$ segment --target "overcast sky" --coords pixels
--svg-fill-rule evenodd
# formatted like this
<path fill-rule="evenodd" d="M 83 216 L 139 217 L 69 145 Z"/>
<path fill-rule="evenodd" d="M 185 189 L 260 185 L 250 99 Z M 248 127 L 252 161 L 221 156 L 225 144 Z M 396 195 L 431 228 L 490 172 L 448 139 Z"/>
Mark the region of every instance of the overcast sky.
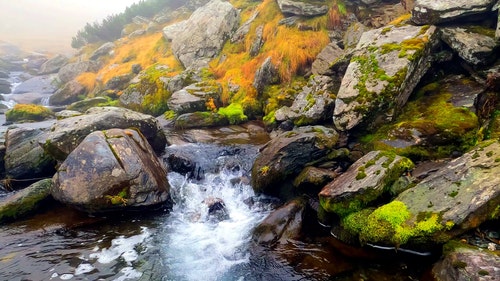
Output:
<path fill-rule="evenodd" d="M 17 44 L 26 49 L 42 49 L 58 51 L 64 49 L 71 50 L 70 44 L 71 39 L 76 33 L 80 29 L 88 22 L 100 21 L 108 15 L 120 13 L 127 7 L 140 0 L 0 0 L 0 40 Z"/>

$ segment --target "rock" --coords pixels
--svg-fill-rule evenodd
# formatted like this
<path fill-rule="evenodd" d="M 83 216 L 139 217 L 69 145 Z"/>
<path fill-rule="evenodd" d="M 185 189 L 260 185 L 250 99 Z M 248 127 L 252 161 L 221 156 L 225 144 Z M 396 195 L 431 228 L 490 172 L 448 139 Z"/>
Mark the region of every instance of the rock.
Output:
<path fill-rule="evenodd" d="M 62 67 L 68 62 L 68 58 L 66 56 L 62 55 L 59 54 L 52 58 L 51 58 L 43 64 L 42 64 L 38 73 L 38 75 L 43 75 L 50 74 L 58 72 L 61 67 Z"/>
<path fill-rule="evenodd" d="M 222 48 L 226 39 L 231 37 L 232 33 L 236 30 L 239 24 L 239 12 L 230 3 L 219 0 L 213 0 L 204 6 L 198 9 L 191 15 L 189 19 L 173 26 L 167 26 L 163 31 L 165 38 L 172 41 L 172 49 L 177 59 L 182 63 L 185 68 L 191 68 L 206 67 L 209 60 L 217 56 Z"/>
<path fill-rule="evenodd" d="M 262 193 L 272 195 L 280 194 L 280 185 L 285 179 L 297 175 L 303 168 L 327 155 L 336 146 L 339 136 L 335 130 L 320 126 L 306 126 L 297 128 L 292 131 L 282 133 L 270 141 L 262 148 L 252 167 L 252 186 L 257 193 Z"/>
<path fill-rule="evenodd" d="M 279 77 L 278 72 L 275 65 L 271 62 L 271 57 L 268 57 L 256 71 L 254 80 L 253 85 L 256 89 L 258 93 L 262 93 L 265 87 L 269 85 L 278 83 L 279 81 Z"/>
<path fill-rule="evenodd" d="M 181 115 L 176 118 L 174 125 L 175 129 L 185 129 L 196 128 L 213 127 L 229 125 L 229 120 L 224 116 L 220 114 L 211 112 L 195 112 L 191 113 L 186 113 Z"/>
<path fill-rule="evenodd" d="M 115 47 L 114 43 L 110 42 L 107 42 L 102 45 L 97 49 L 93 52 L 89 58 L 91 60 L 96 60 L 103 56 L 104 56 L 108 55 L 112 53 Z"/>
<path fill-rule="evenodd" d="M 0 78 L 3 79 L 9 78 L 9 74 L 7 72 L 1 71 L 0 72 Z"/>
<path fill-rule="evenodd" d="M 86 94 L 86 88 L 76 80 L 71 80 L 70 82 L 66 83 L 63 87 L 58 90 L 52 95 L 49 98 L 49 104 L 55 106 L 67 105 L 77 101 L 81 98 L 80 97 Z"/>
<path fill-rule="evenodd" d="M 443 258 L 434 265 L 432 269 L 432 274 L 435 280 L 450 281 L 456 281 L 477 280 L 479 281 L 496 280 L 500 278 L 500 269 L 498 266 L 500 263 L 500 258 L 497 254 L 472 247 L 468 245 L 453 241 L 444 246 L 445 249 L 452 248 L 445 253 Z"/>
<path fill-rule="evenodd" d="M 418 25 L 435 24 L 452 21 L 469 16 L 489 12 L 496 0 L 475 0 L 471 1 L 465 0 L 451 1 L 453 2 L 445 1 L 421 0 L 415 0 L 411 20 Z"/>
<path fill-rule="evenodd" d="M 255 37 L 250 47 L 249 51 L 249 55 L 252 57 L 253 57 L 257 56 L 260 51 L 260 50 L 264 43 L 263 34 L 263 30 L 264 26 L 263 25 L 259 25 L 256 30 L 255 33 Z"/>
<path fill-rule="evenodd" d="M 7 122 L 37 122 L 45 120 L 51 119 L 55 116 L 52 111 L 46 107 L 40 105 L 28 104 L 16 104 L 12 109 L 8 110 L 5 114 L 5 118 Z"/>
<path fill-rule="evenodd" d="M 484 27 L 477 27 L 472 26 L 468 27 L 446 27 L 440 28 L 441 39 L 453 49 L 463 59 L 468 63 L 474 66 L 483 66 L 488 65 L 494 62 L 497 56 L 498 45 L 493 37 L 492 37 L 475 32 L 475 29 L 487 29 Z"/>
<path fill-rule="evenodd" d="M 133 77 L 133 75 L 129 74 L 122 74 L 124 75 L 115 76 L 108 80 L 108 81 L 105 85 L 104 89 L 107 90 L 124 90 L 128 85 L 130 81 Z"/>
<path fill-rule="evenodd" d="M 57 76 L 53 74 L 51 75 L 36 76 L 25 81 L 18 85 L 12 94 L 34 93 L 47 94 L 52 94 L 58 89 L 54 82 L 57 80 Z"/>
<path fill-rule="evenodd" d="M 324 187 L 319 194 L 320 202 L 323 209 L 329 212 L 335 213 L 341 217 L 344 217 L 365 208 L 384 195 L 390 194 L 395 195 L 391 187 L 394 182 L 406 172 L 413 168 L 413 163 L 408 159 L 391 153 L 379 151 L 371 151 L 349 167 L 349 169 Z"/>
<path fill-rule="evenodd" d="M 37 93 L 28 92 L 26 93 L 13 95 L 10 97 L 10 101 L 11 100 L 18 104 L 35 104 L 40 105 L 49 99 L 50 95 L 51 94 L 47 94 Z"/>
<path fill-rule="evenodd" d="M 94 131 L 103 130 L 107 130 L 113 128 L 138 128 L 158 154 L 165 149 L 166 139 L 164 132 L 154 117 L 122 108 L 110 107 L 95 107 L 88 110 L 85 115 L 58 120 L 51 128 L 47 134 L 45 139 L 40 139 L 40 144 L 43 145 L 45 151 L 56 159 L 60 161 L 64 160 L 68 154 L 72 152 L 87 135 Z"/>
<path fill-rule="evenodd" d="M 369 129 L 392 118 L 394 111 L 398 111 L 406 102 L 410 94 L 421 78 L 426 72 L 430 66 L 430 51 L 438 42 L 434 26 L 419 27 L 409 25 L 391 26 L 365 32 L 355 50 L 345 74 L 336 99 L 333 120 L 337 129 L 343 131 L 351 130 L 362 123 L 367 125 Z"/>
<path fill-rule="evenodd" d="M 19 128 L 8 129 L 5 134 L 6 153 L 5 154 L 5 167 L 6 177 L 14 179 L 30 179 L 49 176 L 52 176 L 55 171 L 55 167 L 56 163 L 54 159 L 45 153 L 43 149 L 38 143 L 39 138 L 44 134 L 43 130 L 39 129 L 21 127 Z"/>
<path fill-rule="evenodd" d="M 27 58 L 28 61 L 27 62 L 24 66 L 26 70 L 31 73 L 38 73 L 41 67 L 48 59 L 43 55 L 34 55 Z"/>
<path fill-rule="evenodd" d="M 0 79 L 0 93 L 3 94 L 10 94 L 11 92 L 11 86 L 10 82 L 4 79 Z"/>
<path fill-rule="evenodd" d="M 500 180 L 496 175 L 500 172 L 500 143 L 491 141 L 487 143 L 483 143 L 477 148 L 458 158 L 452 160 L 444 167 L 427 177 L 415 186 L 401 193 L 392 202 L 378 208 L 373 212 L 366 210 L 353 214 L 346 219 L 346 223 L 352 231 L 359 234 L 360 240 L 368 243 L 401 246 L 406 244 L 410 247 L 427 247 L 443 243 L 454 237 L 477 227 L 487 220 L 497 219 L 499 216 L 498 207 L 500 203 L 500 191 L 498 187 Z"/>
<path fill-rule="evenodd" d="M 343 57 L 345 51 L 339 48 L 337 44 L 332 42 L 327 45 L 317 56 L 315 60 L 312 64 L 312 68 L 311 70 L 314 75 L 331 75 L 333 74 L 329 67 L 338 60 Z"/>
<path fill-rule="evenodd" d="M 72 117 L 80 116 L 84 113 L 78 111 L 72 110 L 61 110 L 63 111 L 56 112 L 55 115 L 57 119 L 64 119 Z"/>
<path fill-rule="evenodd" d="M 290 107 L 285 106 L 279 109 L 275 113 L 275 120 L 279 122 L 284 122 L 288 120 L 292 121 L 294 125 L 301 126 L 314 124 L 318 124 L 331 118 L 335 101 L 332 89 L 332 79 L 327 76 L 314 76 L 307 85 L 303 87 L 301 92 L 297 96 Z"/>
<path fill-rule="evenodd" d="M 176 111 L 174 112 L 180 115 L 186 113 L 190 113 L 198 111 L 203 111 L 207 110 L 207 104 L 210 100 L 216 105 L 221 105 L 220 96 L 222 92 L 222 87 L 217 83 L 213 83 L 206 82 L 202 83 L 198 83 L 190 85 L 186 87 L 181 90 L 174 92 L 170 98 L 167 103 L 170 110 Z"/>
<path fill-rule="evenodd" d="M 90 98 L 83 100 L 71 103 L 71 104 L 67 106 L 68 111 L 69 110 L 73 110 L 82 113 L 84 113 L 89 109 L 93 107 L 97 107 L 104 104 L 106 104 L 110 101 L 107 98 L 103 97 L 96 97 L 94 98 Z"/>
<path fill-rule="evenodd" d="M 59 80 L 63 83 L 66 83 L 74 79 L 84 72 L 94 72 L 98 70 L 98 66 L 95 62 L 87 61 L 80 61 L 82 62 L 69 63 L 62 67 L 58 72 L 58 76 Z"/>
<path fill-rule="evenodd" d="M 255 11 L 249 19 L 238 28 L 231 38 L 231 43 L 237 43 L 242 42 L 250 30 L 251 25 L 258 15 L 259 13 L 259 11 Z"/>
<path fill-rule="evenodd" d="M 497 6 L 498 16 L 497 24 L 495 34 L 495 38 L 498 42 L 500 39 L 500 7 L 498 6 L 500 6 L 497 2 Z"/>
<path fill-rule="evenodd" d="M 298 189 L 302 190 L 308 194 L 318 194 L 324 186 L 339 176 L 340 172 L 327 169 L 319 168 L 308 166 L 303 169 L 298 176 L 294 179 L 293 186 Z"/>
<path fill-rule="evenodd" d="M 307 204 L 307 199 L 300 197 L 286 203 L 285 205 L 275 210 L 264 219 L 254 230 L 252 237 L 254 243 L 265 246 L 272 246 L 278 244 L 285 244 L 291 240 L 296 240 L 300 237 Z"/>
<path fill-rule="evenodd" d="M 22 190 L 11 194 L 0 200 L 0 222 L 11 221 L 17 219 L 35 211 L 41 204 L 45 200 L 50 197 L 50 190 L 52 186 L 52 179 L 46 179 L 37 182 Z"/>
<path fill-rule="evenodd" d="M 343 43 L 344 47 L 346 50 L 355 48 L 358 43 L 360 40 L 363 33 L 369 30 L 370 29 L 361 23 L 357 21 L 348 26 L 343 38 Z"/>
<path fill-rule="evenodd" d="M 307 17 L 318 16 L 323 15 L 327 13 L 329 8 L 325 5 L 320 5 L 304 2 L 306 1 L 288 0 L 277 0 L 279 7 L 281 11 L 284 15 L 294 15 Z"/>
<path fill-rule="evenodd" d="M 142 207 L 158 206 L 170 202 L 170 187 L 167 180 L 167 172 L 142 134 L 138 131 L 131 129 L 111 129 L 106 131 L 97 131 L 90 134 L 72 151 L 61 165 L 53 178 L 54 185 L 51 193 L 56 200 L 91 213 Z"/>
<path fill-rule="evenodd" d="M 142 29 L 138 29 L 140 30 L 137 30 L 133 32 L 128 35 L 128 38 L 133 38 L 141 36 L 145 34 L 146 34 L 146 30 Z"/>
<path fill-rule="evenodd" d="M 207 206 L 208 210 L 208 219 L 212 222 L 218 222 L 230 219 L 229 213 L 223 200 L 219 198 L 209 197 L 202 202 Z"/>

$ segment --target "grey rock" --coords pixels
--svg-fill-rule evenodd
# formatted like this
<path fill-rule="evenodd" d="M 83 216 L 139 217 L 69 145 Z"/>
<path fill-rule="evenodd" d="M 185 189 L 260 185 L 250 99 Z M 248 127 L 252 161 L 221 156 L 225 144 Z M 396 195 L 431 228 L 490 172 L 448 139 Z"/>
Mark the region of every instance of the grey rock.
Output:
<path fill-rule="evenodd" d="M 98 70 L 98 67 L 96 63 L 89 61 L 84 61 L 80 62 L 70 63 L 62 67 L 58 72 L 58 76 L 59 80 L 63 83 L 66 83 L 72 80 L 81 74 L 85 72 L 94 72 Z"/>
<path fill-rule="evenodd" d="M 89 58 L 91 60 L 96 60 L 103 56 L 109 55 L 114 49 L 115 47 L 114 43 L 110 42 L 107 42 L 102 45 L 97 49 L 93 52 Z"/>
<path fill-rule="evenodd" d="M 129 74 L 122 74 L 124 75 L 115 76 L 108 80 L 108 81 L 105 85 L 104 89 L 107 90 L 122 90 L 126 88 L 133 77 L 133 75 Z"/>
<path fill-rule="evenodd" d="M 225 126 L 230 124 L 229 120 L 224 116 L 220 114 L 211 112 L 194 112 L 192 113 L 186 113 L 179 116 L 175 119 L 174 126 L 177 129 L 184 129 L 199 128 L 212 127 Z"/>
<path fill-rule="evenodd" d="M 56 112 L 55 115 L 57 119 L 62 119 L 79 116 L 83 114 L 83 113 L 78 111 L 72 110 L 61 110 L 63 111 Z"/>
<path fill-rule="evenodd" d="M 80 99 L 80 96 L 84 95 L 87 91 L 85 87 L 75 80 L 71 80 L 70 82 L 66 83 L 63 87 L 58 90 L 52 95 L 49 98 L 49 104 L 54 106 L 67 105 L 77 101 Z"/>
<path fill-rule="evenodd" d="M 43 148 L 38 144 L 38 140 L 44 135 L 44 130 L 21 127 L 20 128 L 8 129 L 5 136 L 6 143 L 5 164 L 6 176 L 15 179 L 26 179 L 50 176 L 55 172 L 55 160 L 44 152 Z"/>
<path fill-rule="evenodd" d="M 261 48 L 264 43 L 263 38 L 263 30 L 264 26 L 263 25 L 259 25 L 261 26 L 258 26 L 255 32 L 255 37 L 250 47 L 249 52 L 250 56 L 254 57 L 255 56 L 259 53 Z"/>
<path fill-rule="evenodd" d="M 256 89 L 258 93 L 262 93 L 265 87 L 269 85 L 278 83 L 279 81 L 279 77 L 278 72 L 276 68 L 273 64 L 271 60 L 271 57 L 268 57 L 257 70 L 255 76 L 254 80 L 253 85 Z"/>
<path fill-rule="evenodd" d="M 61 165 L 53 178 L 54 185 L 51 192 L 52 196 L 59 201 L 91 213 L 134 208 L 156 206 L 169 202 L 170 187 L 167 180 L 167 172 L 142 134 L 138 131 L 131 129 L 112 129 L 104 131 L 97 131 L 90 134 L 80 143 Z"/>
<path fill-rule="evenodd" d="M 57 75 L 53 74 L 49 74 L 51 75 L 36 76 L 25 81 L 18 85 L 12 94 L 32 93 L 49 94 L 53 94 L 57 89 Z"/>
<path fill-rule="evenodd" d="M 204 6 L 198 9 L 192 14 L 188 20 L 178 23 L 173 26 L 167 26 L 163 31 L 165 38 L 172 41 L 172 49 L 177 59 L 182 63 L 185 68 L 195 68 L 207 66 L 208 61 L 218 55 L 224 44 L 226 39 L 231 37 L 232 33 L 237 29 L 239 22 L 239 12 L 228 2 L 224 2 L 220 0 L 212 0 Z"/>
<path fill-rule="evenodd" d="M 419 25 L 430 24 L 435 24 L 452 21 L 458 19 L 468 16 L 489 12 L 496 0 L 471 0 L 444 1 L 422 0 L 415 0 L 414 7 L 412 11 L 411 21 Z"/>
<path fill-rule="evenodd" d="M 346 49 L 350 49 L 355 48 L 361 38 L 362 34 L 370 29 L 361 23 L 356 21 L 348 26 L 343 38 L 343 44 L 345 48 Z"/>
<path fill-rule="evenodd" d="M 488 65 L 494 62 L 497 56 L 498 45 L 494 38 L 488 36 L 473 32 L 472 27 L 446 27 L 444 28 L 440 28 L 441 39 L 449 45 L 460 57 L 473 66 L 483 66 Z"/>
<path fill-rule="evenodd" d="M 86 136 L 92 132 L 100 130 L 105 130 L 113 128 L 138 128 L 148 141 L 156 152 L 159 153 L 165 149 L 166 139 L 164 132 L 154 117 L 136 112 L 127 109 L 114 107 L 95 107 L 88 110 L 85 115 L 57 120 L 45 137 L 39 141 L 46 152 L 58 160 L 64 160 L 68 154 L 72 152 Z"/>
<path fill-rule="evenodd" d="M 312 64 L 312 68 L 311 70 L 314 75 L 331 75 L 334 73 L 330 69 L 331 65 L 335 63 L 335 62 L 343 57 L 345 52 L 340 48 L 339 48 L 337 44 L 332 42 L 327 45 L 317 56 L 315 60 Z"/>
<path fill-rule="evenodd" d="M 306 17 L 323 15 L 328 12 L 328 6 L 324 5 L 319 5 L 308 3 L 304 1 L 284 0 L 277 0 L 280 9 L 283 14 L 288 15 L 306 16 Z"/>
<path fill-rule="evenodd" d="M 222 90 L 221 85 L 209 85 L 202 83 L 197 83 L 188 86 L 178 91 L 174 92 L 168 101 L 168 105 L 169 109 L 174 111 L 180 115 L 186 113 L 190 113 L 198 111 L 206 111 L 207 107 L 206 103 L 211 99 L 217 105 L 221 105 L 220 97 Z"/>
<path fill-rule="evenodd" d="M 145 34 L 146 34 L 146 30 L 142 29 L 138 29 L 140 30 L 137 30 L 133 32 L 128 35 L 128 38 L 133 38 L 141 36 Z"/>
<path fill-rule="evenodd" d="M 103 97 L 95 97 L 93 98 L 89 98 L 79 101 L 74 102 L 67 106 L 68 111 L 69 110 L 76 111 L 80 113 L 79 115 L 81 115 L 81 113 L 85 113 L 89 108 L 96 107 L 100 105 L 108 103 L 109 101 L 107 98 Z"/>
<path fill-rule="evenodd" d="M 344 76 L 335 103 L 335 107 L 333 120 L 336 128 L 342 131 L 348 131 L 362 123 L 366 124 L 370 129 L 376 122 L 386 122 L 392 119 L 393 111 L 398 110 L 405 104 L 410 94 L 431 65 L 430 52 L 438 42 L 435 26 L 427 26 L 421 27 L 409 25 L 401 26 L 391 26 L 369 31 L 364 33 L 354 52 L 353 56 Z M 405 47 L 409 39 L 420 43 L 415 47 Z"/>
<path fill-rule="evenodd" d="M 255 11 L 249 19 L 238 28 L 231 38 L 231 43 L 233 43 L 242 42 L 250 30 L 251 25 L 258 15 L 259 13 L 259 11 Z"/>
<path fill-rule="evenodd" d="M 0 93 L 5 94 L 10 94 L 11 92 L 11 85 L 9 81 L 0 78 Z"/>
<path fill-rule="evenodd" d="M 67 57 L 63 55 L 58 55 L 50 59 L 43 64 L 42 64 L 38 73 L 40 75 L 50 74 L 58 72 L 60 68 L 64 66 L 68 61 Z"/>
<path fill-rule="evenodd" d="M 41 205 L 44 200 L 49 198 L 52 185 L 52 179 L 46 179 L 37 182 L 22 190 L 8 195 L 7 197 L 0 200 L 0 222 L 11 221 L 22 217 L 36 211 Z"/>

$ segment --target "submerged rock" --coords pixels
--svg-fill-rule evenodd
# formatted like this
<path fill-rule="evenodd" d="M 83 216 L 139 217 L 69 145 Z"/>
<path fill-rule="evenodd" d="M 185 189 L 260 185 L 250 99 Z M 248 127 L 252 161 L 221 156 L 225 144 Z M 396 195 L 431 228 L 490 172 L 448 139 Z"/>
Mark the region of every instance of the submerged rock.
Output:
<path fill-rule="evenodd" d="M 210 221 L 215 222 L 219 222 L 221 221 L 230 219 L 229 213 L 223 200 L 219 198 L 218 198 L 211 197 L 204 200 L 203 203 L 207 206 L 208 210 L 208 217 Z"/>
<path fill-rule="evenodd" d="M 168 202 L 170 189 L 167 179 L 167 172 L 144 137 L 139 131 L 128 129 L 112 129 L 105 131 L 98 131 L 90 134 L 72 151 L 61 165 L 53 178 L 54 185 L 51 192 L 54 198 L 61 202 L 92 213 L 106 211 L 159 205 Z"/>
<path fill-rule="evenodd" d="M 52 185 L 52 179 L 46 179 L 37 182 L 22 190 L 11 194 L 6 197 L 0 199 L 0 222 L 11 221 L 26 215 L 36 210 L 45 199 L 49 198 Z"/>
<path fill-rule="evenodd" d="M 446 1 L 422 0 L 415 0 L 414 7 L 412 11 L 412 21 L 417 24 L 436 24 L 455 20 L 469 16 L 489 12 L 496 0 L 468 0 Z"/>
<path fill-rule="evenodd" d="M 342 131 L 349 131 L 362 123 L 372 127 L 378 122 L 384 122 L 391 119 L 394 112 L 399 110 L 406 102 L 410 94 L 430 66 L 430 53 L 434 45 L 438 43 L 434 25 L 421 27 L 408 25 L 395 26 L 390 25 L 383 28 L 368 31 L 363 34 L 355 50 L 341 84 L 336 100 L 333 120 L 336 128 Z"/>

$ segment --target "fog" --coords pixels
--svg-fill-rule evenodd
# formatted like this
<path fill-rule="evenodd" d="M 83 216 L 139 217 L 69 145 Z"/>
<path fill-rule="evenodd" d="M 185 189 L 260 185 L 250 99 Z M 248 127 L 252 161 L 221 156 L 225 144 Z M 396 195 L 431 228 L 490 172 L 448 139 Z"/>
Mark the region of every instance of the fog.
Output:
<path fill-rule="evenodd" d="M 70 44 L 72 38 L 76 33 L 80 29 L 88 22 L 92 23 L 96 21 L 100 21 L 108 15 L 120 13 L 127 7 L 140 0 L 0 0 L 0 40 L 9 42 L 17 45 L 26 50 L 33 51 L 63 52 L 67 53 L 72 51 Z"/>

